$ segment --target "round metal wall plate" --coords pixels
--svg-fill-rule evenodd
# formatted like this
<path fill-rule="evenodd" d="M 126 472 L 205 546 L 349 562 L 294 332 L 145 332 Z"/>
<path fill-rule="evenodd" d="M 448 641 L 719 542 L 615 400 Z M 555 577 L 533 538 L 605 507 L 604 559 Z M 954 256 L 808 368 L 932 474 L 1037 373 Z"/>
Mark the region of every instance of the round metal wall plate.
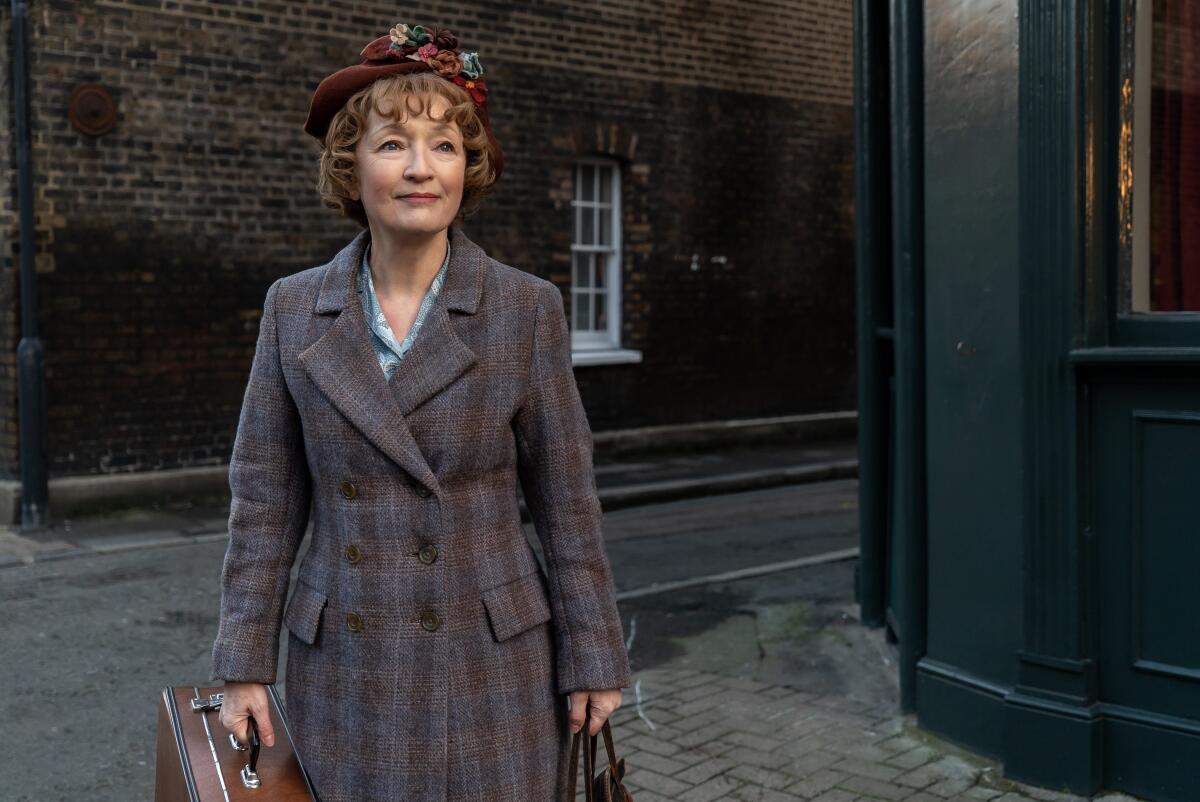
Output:
<path fill-rule="evenodd" d="M 99 136 L 111 130 L 116 124 L 117 113 L 115 101 L 106 87 L 98 84 L 82 84 L 75 88 L 70 97 L 68 107 L 68 114 L 71 124 L 85 134 Z"/>

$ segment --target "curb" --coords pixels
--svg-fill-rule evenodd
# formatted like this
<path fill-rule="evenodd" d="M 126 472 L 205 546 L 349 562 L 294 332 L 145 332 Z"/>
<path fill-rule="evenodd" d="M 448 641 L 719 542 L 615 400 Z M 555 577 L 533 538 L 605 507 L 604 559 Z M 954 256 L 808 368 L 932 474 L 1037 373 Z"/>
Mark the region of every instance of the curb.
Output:
<path fill-rule="evenodd" d="M 790 484 L 803 484 L 858 477 L 858 460 L 844 460 L 825 463 L 764 469 L 725 474 L 697 479 L 670 480 L 601 489 L 597 494 L 605 511 L 656 503 L 775 487 Z"/>
<path fill-rule="evenodd" d="M 595 454 L 611 455 L 652 454 L 656 452 L 701 450 L 733 446 L 753 446 L 785 442 L 794 444 L 819 442 L 842 438 L 853 439 L 857 436 L 857 411 L 852 410 L 759 418 L 712 421 L 599 431 L 592 434 Z"/>
<path fill-rule="evenodd" d="M 649 455 L 669 451 L 695 451 L 733 446 L 791 443 L 814 443 L 841 438 L 854 439 L 857 431 L 857 413 L 852 410 L 759 418 L 710 421 L 597 431 L 592 436 L 595 454 L 607 456 Z M 107 511 L 142 507 L 153 504 L 229 496 L 228 464 L 224 462 L 207 466 L 131 472 L 57 477 L 48 482 L 49 506 L 54 519 L 81 517 Z M 22 483 L 18 480 L 0 480 L 0 525 L 20 526 Z"/>
<path fill-rule="evenodd" d="M 662 481 L 600 489 L 597 494 L 603 511 L 608 511 L 715 495 L 770 488 L 793 484 L 806 484 L 848 478 L 857 478 L 857 460 L 844 460 L 825 463 L 729 473 L 700 478 Z M 30 544 L 21 552 L 0 550 L 0 570 L 9 567 L 89 555 L 106 554 L 218 541 L 228 538 L 228 532 L 186 532 L 162 529 L 121 538 L 105 538 L 92 543 L 64 541 L 66 549 L 45 549 L 46 545 L 11 532 L 7 536 Z M 522 498 L 519 510 L 523 523 L 533 520 Z"/>

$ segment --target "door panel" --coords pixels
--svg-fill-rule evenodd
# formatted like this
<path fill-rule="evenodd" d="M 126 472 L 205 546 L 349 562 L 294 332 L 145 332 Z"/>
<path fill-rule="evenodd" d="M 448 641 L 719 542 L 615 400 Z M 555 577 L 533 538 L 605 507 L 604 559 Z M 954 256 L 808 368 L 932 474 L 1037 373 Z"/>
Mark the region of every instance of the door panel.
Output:
<path fill-rule="evenodd" d="M 1098 555 L 1100 678 L 1102 699 L 1122 706 L 1200 721 L 1200 630 L 1195 611 L 1200 608 L 1200 527 L 1197 523 L 1197 503 L 1200 499 L 1200 385 L 1192 381 L 1166 382 L 1141 380 L 1095 383 L 1089 387 L 1089 458 L 1084 475 L 1091 501 L 1089 512 Z"/>

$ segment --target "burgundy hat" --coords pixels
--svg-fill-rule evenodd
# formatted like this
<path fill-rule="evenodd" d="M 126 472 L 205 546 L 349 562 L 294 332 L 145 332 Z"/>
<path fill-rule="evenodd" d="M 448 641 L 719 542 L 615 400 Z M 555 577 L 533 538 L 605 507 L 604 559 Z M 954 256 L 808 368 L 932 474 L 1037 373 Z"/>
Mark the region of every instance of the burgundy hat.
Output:
<path fill-rule="evenodd" d="M 464 88 L 474 102 L 488 138 L 497 179 L 503 171 L 503 154 L 491 128 L 486 102 L 488 88 L 481 79 L 483 72 L 476 52 L 458 52 L 456 36 L 449 29 L 398 24 L 388 33 L 373 40 L 360 53 L 363 62 L 339 70 L 323 79 L 313 94 L 304 131 L 323 142 L 331 120 L 350 97 L 373 81 L 390 74 L 426 71 L 434 72 Z"/>

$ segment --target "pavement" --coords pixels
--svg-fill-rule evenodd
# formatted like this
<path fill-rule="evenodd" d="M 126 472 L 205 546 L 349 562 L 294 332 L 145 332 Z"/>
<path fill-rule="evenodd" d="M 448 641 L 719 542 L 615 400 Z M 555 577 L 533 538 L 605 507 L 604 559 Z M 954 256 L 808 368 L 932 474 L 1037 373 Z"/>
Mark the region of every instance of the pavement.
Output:
<path fill-rule="evenodd" d="M 629 789 L 638 802 L 1084 802 L 1085 797 L 1007 780 L 1000 764 L 951 744 L 920 728 L 914 715 L 900 714 L 896 647 L 881 630 L 862 626 L 853 590 L 855 560 L 843 560 L 760 576 L 712 584 L 662 596 L 620 602 L 634 680 L 611 719 L 617 755 L 625 760 Z M 1136 797 L 1110 792 L 1093 797 L 1104 802 L 1135 802 Z M 602 743 L 597 751 L 601 766 L 607 765 Z"/>
<path fill-rule="evenodd" d="M 681 669 L 647 669 L 637 672 L 635 704 L 624 704 L 611 717 L 618 756 L 626 760 L 628 788 L 638 802 L 872 802 L 883 799 L 910 802 L 978 801 L 993 802 L 1080 802 L 1087 798 L 1004 780 L 998 765 L 956 748 L 919 730 L 911 716 L 897 716 L 894 705 L 859 701 L 840 693 L 817 694 L 805 689 L 710 672 Z M 1130 802 L 1136 798 L 1118 793 L 1103 793 L 1093 799 Z M 605 765 L 602 745 L 597 758 Z"/>
<path fill-rule="evenodd" d="M 851 440 L 703 452 L 699 451 L 596 457 L 597 486 L 606 511 L 629 508 L 605 519 L 614 567 L 655 562 L 636 550 L 658 541 L 678 550 L 669 537 L 636 537 L 638 506 L 687 530 L 696 516 L 713 517 L 717 494 L 741 492 L 727 503 L 807 512 L 806 541 L 825 549 L 830 559 L 773 564 L 769 571 L 734 571 L 647 594 L 624 590 L 618 596 L 635 681 L 612 718 L 615 743 L 636 802 L 938 802 L 942 800 L 1073 802 L 1084 797 L 1007 781 L 999 765 L 933 737 L 899 712 L 895 647 L 881 630 L 862 627 L 854 599 L 854 554 L 818 537 L 852 521 L 856 454 Z M 226 533 L 227 499 L 137 510 L 56 522 L 44 532 L 0 532 L 0 599 L 8 618 L 0 627 L 0 651 L 9 655 L 19 681 L 0 706 L 0 717 L 11 723 L 0 735 L 0 800 L 17 802 L 87 799 L 150 799 L 153 786 L 154 697 L 160 687 L 205 675 L 215 622 L 217 581 Z M 79 738 L 67 762 L 50 747 L 63 735 L 81 731 L 101 737 Z M 1111 792 L 1094 798 L 1112 802 L 1136 799 Z M 177 559 L 162 560 L 162 548 L 176 548 Z M 684 563 L 666 554 L 658 562 Z"/>

